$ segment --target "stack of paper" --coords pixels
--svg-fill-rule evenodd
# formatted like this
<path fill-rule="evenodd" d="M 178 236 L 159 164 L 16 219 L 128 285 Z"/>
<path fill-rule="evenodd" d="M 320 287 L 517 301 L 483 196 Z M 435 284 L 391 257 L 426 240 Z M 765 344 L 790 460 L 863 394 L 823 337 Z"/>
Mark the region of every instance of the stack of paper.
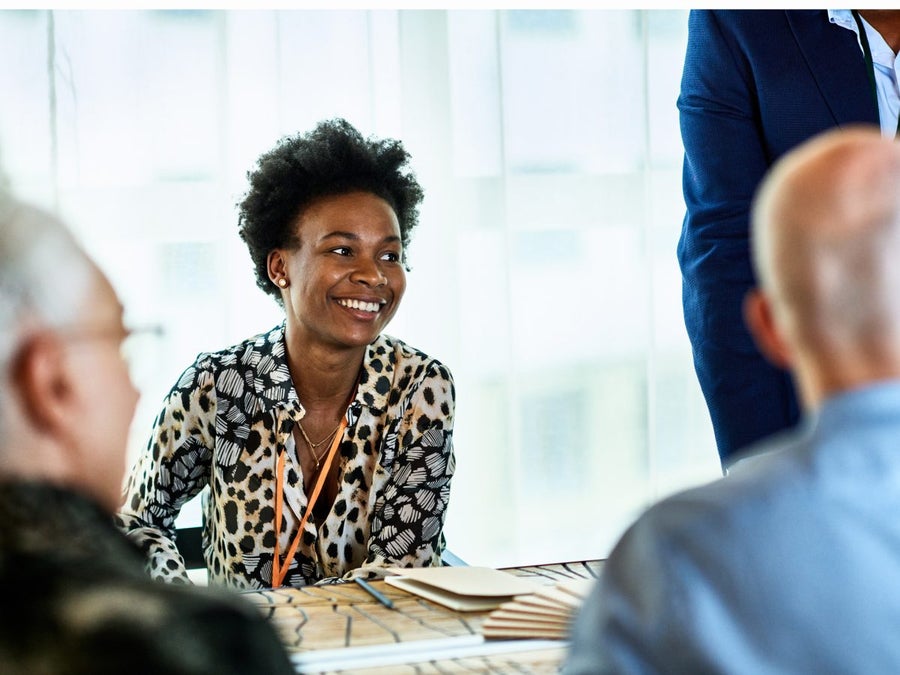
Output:
<path fill-rule="evenodd" d="M 560 582 L 553 586 L 537 590 L 529 594 L 517 596 L 511 601 L 503 603 L 488 616 L 482 627 L 482 633 L 487 638 L 536 638 L 565 639 L 568 635 L 571 621 L 595 582 L 591 579 L 577 579 Z"/>
<path fill-rule="evenodd" d="M 536 582 L 491 568 L 466 566 L 460 567 L 394 568 L 389 571 L 397 575 L 384 578 L 386 583 L 457 611 L 483 611 L 493 609 L 519 595 L 530 593 L 540 588 Z"/>

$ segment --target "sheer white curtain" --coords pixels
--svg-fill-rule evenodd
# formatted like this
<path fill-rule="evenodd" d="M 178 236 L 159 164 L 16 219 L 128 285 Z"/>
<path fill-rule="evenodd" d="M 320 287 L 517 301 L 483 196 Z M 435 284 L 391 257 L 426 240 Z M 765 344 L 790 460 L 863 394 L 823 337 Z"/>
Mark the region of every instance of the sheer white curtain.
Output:
<path fill-rule="evenodd" d="M 458 465 L 446 530 L 453 550 L 471 563 L 501 565 L 603 556 L 622 529 L 651 499 L 719 473 L 707 415 L 693 373 L 680 309 L 680 280 L 674 252 L 682 215 L 676 98 L 686 35 L 686 11 L 436 11 L 0 11 L 0 163 L 16 193 L 61 211 L 112 278 L 135 322 L 159 321 L 168 329 L 162 345 L 141 355 L 143 397 L 134 426 L 131 453 L 142 450 L 161 397 L 198 351 L 216 349 L 266 329 L 281 319 L 275 304 L 254 287 L 248 256 L 236 233 L 235 209 L 254 159 L 283 135 L 307 130 L 324 117 L 344 116 L 364 133 L 403 138 L 426 194 L 420 228 L 413 236 L 408 296 L 388 331 L 444 361 L 455 373 L 458 403 L 455 439 Z M 197 509 L 187 510 L 183 523 L 199 518 Z"/>

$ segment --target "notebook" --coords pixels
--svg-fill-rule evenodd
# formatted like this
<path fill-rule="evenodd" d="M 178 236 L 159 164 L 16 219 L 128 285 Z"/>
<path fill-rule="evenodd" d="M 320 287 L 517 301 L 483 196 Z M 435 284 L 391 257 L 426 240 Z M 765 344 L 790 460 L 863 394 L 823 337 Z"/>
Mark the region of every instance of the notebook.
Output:
<path fill-rule="evenodd" d="M 493 609 L 516 596 L 530 593 L 541 588 L 536 582 L 491 568 L 466 566 L 458 567 L 394 568 L 388 571 L 394 574 L 385 577 L 385 582 L 397 588 L 457 611 L 483 611 Z"/>
<path fill-rule="evenodd" d="M 594 583 L 594 579 L 575 579 L 561 582 L 549 587 L 541 588 L 529 594 L 517 596 L 512 600 L 503 603 L 488 616 L 482 626 L 482 633 L 485 638 L 538 638 L 565 639 L 568 635 L 571 622 Z"/>

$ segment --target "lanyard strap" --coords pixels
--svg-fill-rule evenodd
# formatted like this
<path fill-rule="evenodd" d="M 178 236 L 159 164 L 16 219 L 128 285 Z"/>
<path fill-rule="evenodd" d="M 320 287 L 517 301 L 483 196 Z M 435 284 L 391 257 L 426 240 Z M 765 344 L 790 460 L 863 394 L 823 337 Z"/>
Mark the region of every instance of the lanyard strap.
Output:
<path fill-rule="evenodd" d="M 858 28 L 860 40 L 866 65 L 869 82 L 876 111 L 880 120 L 880 112 L 878 102 L 878 93 L 875 74 L 874 63 L 868 38 L 862 19 L 857 10 L 853 9 L 851 13 L 856 22 Z M 898 119 L 896 135 L 900 135 L 900 115 L 898 115 Z"/>
<path fill-rule="evenodd" d="M 286 452 L 283 448 L 277 457 L 275 520 L 275 542 L 272 572 L 272 587 L 277 588 L 282 586 L 304 531 L 305 526 L 319 496 L 330 471 L 330 466 L 340 444 L 344 431 L 347 426 L 347 418 L 345 414 L 337 431 L 318 477 L 295 535 L 283 562 L 280 557 L 279 535 L 281 524 L 284 484 L 284 464 Z"/>

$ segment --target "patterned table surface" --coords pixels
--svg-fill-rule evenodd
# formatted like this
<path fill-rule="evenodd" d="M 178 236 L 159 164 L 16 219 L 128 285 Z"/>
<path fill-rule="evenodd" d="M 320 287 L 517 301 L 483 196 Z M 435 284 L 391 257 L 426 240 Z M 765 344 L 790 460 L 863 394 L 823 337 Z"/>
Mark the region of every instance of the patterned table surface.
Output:
<path fill-rule="evenodd" d="M 394 602 L 394 609 L 387 609 L 354 583 L 245 593 L 244 597 L 254 602 L 275 625 L 301 672 L 389 674 L 416 673 L 556 673 L 565 654 L 566 643 L 559 641 L 484 641 L 479 630 L 489 612 L 457 612 L 404 592 L 380 581 L 371 584 Z M 597 577 L 603 561 L 594 560 L 510 568 L 503 571 L 548 585 L 569 579 Z"/>

